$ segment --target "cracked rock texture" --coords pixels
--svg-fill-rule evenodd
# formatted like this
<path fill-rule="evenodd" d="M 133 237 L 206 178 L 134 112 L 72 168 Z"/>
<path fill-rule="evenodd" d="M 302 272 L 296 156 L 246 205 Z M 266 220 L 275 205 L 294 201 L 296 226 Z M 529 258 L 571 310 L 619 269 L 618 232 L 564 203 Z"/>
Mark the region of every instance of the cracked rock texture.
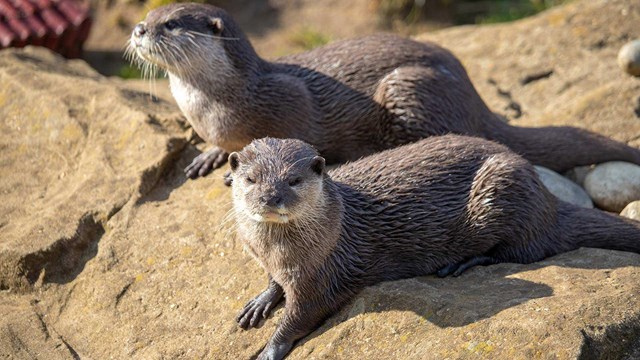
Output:
<path fill-rule="evenodd" d="M 229 217 L 230 193 L 221 180 L 226 167 L 196 181 L 186 180 L 181 170 L 205 147 L 191 145 L 191 131 L 166 92 L 166 83 L 159 82 L 161 100 L 154 101 L 144 92 L 145 86 L 101 77 L 80 61 L 64 61 L 42 49 L 0 51 L 0 145 L 3 151 L 0 166 L 0 328 L 0 358 L 34 359 L 183 358 L 247 359 L 260 351 L 282 314 L 282 307 L 260 328 L 243 332 L 233 321 L 238 310 L 268 284 L 265 273 L 243 252 Z M 640 254 L 592 249 L 581 249 L 529 265 L 503 264 L 472 269 L 459 278 L 421 277 L 371 286 L 295 347 L 289 358 L 353 359 L 358 358 L 453 359 L 501 358 L 584 359 L 631 359 L 640 357 Z M 640 36 L 640 5 L 635 1 L 596 1 L 584 0 L 512 24 L 455 28 L 424 35 L 452 49 L 462 59 L 479 91 L 493 109 L 521 125 L 568 124 L 588 128 L 636 146 L 640 145 L 640 119 L 637 114 L 640 80 L 623 74 L 616 64 L 617 49 L 628 40 Z"/>

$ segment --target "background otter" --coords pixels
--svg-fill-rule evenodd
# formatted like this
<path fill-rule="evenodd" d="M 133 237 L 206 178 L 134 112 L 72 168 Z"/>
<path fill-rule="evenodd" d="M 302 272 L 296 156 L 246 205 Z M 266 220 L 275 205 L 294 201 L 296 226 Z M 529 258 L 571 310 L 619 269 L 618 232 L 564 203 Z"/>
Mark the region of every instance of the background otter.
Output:
<path fill-rule="evenodd" d="M 225 163 L 228 151 L 237 151 L 254 139 L 266 136 L 301 139 L 314 145 L 329 162 L 342 162 L 434 135 L 453 133 L 483 137 L 504 144 L 533 163 L 560 172 L 575 166 L 617 160 L 640 164 L 640 150 L 581 129 L 569 127 L 522 128 L 509 126 L 489 110 L 475 90 L 462 65 L 450 52 L 432 43 L 421 43 L 391 35 L 377 35 L 337 42 L 314 50 L 282 58 L 275 62 L 267 62 L 259 57 L 242 31 L 224 10 L 209 5 L 195 4 L 172 4 L 152 11 L 135 29 L 131 38 L 129 52 L 137 54 L 139 61 L 156 65 L 168 71 L 173 95 L 197 133 L 214 147 L 196 158 L 185 170 L 189 177 L 203 175 Z"/>
<path fill-rule="evenodd" d="M 449 135 L 431 138 L 369 156 L 325 173 L 323 160 L 315 149 L 299 140 L 259 139 L 229 157 L 233 180 L 233 200 L 239 234 L 250 252 L 269 273 L 269 288 L 247 304 L 237 319 L 242 328 L 255 326 L 286 295 L 285 315 L 259 358 L 280 359 L 289 351 L 295 341 L 311 332 L 325 318 L 354 296 L 362 287 L 379 282 L 435 273 L 441 276 L 460 274 L 473 265 L 506 262 L 529 263 L 583 246 L 640 252 L 640 223 L 596 210 L 582 208 L 560 201 L 549 193 L 538 178 L 531 164 L 502 145 L 478 138 Z"/>

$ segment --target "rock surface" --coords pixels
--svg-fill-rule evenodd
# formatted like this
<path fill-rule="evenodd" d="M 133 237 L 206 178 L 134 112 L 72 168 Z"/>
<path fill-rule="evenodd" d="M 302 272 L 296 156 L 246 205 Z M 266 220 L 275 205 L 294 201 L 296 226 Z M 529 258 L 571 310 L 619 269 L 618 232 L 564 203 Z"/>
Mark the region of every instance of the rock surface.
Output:
<path fill-rule="evenodd" d="M 599 164 L 586 176 L 584 184 L 586 190 L 596 204 L 603 209 L 618 213 L 623 210 L 626 205 L 636 200 L 640 200 L 640 166 L 624 162 L 616 162 L 618 161 Z"/>
<path fill-rule="evenodd" d="M 629 74 L 636 76 L 640 76 L 640 40 L 635 40 L 624 45 L 621 49 L 618 55 L 618 63 L 623 70 Z"/>
<path fill-rule="evenodd" d="M 569 179 L 551 170 L 541 166 L 535 166 L 536 171 L 541 180 L 550 192 L 561 200 L 582 207 L 589 208 L 593 208 L 593 203 L 591 199 L 584 189 Z"/>
<path fill-rule="evenodd" d="M 640 200 L 636 201 L 634 201 L 630 203 L 624 208 L 620 214 L 622 216 L 636 220 L 640 221 Z"/>
<path fill-rule="evenodd" d="M 187 358 L 246 359 L 260 351 L 282 314 L 281 307 L 259 330 L 241 331 L 232 320 L 245 303 L 267 285 L 266 275 L 241 249 L 229 217 L 230 197 L 221 180 L 226 167 L 196 181 L 185 180 L 182 170 L 204 146 L 191 144 L 191 135 L 176 107 L 166 100 L 152 101 L 149 96 L 124 82 L 102 78 L 80 61 L 66 62 L 40 49 L 0 51 L 0 145 L 4 153 L 0 165 L 0 314 L 0 358 L 84 359 L 89 358 Z M 367 289 L 292 350 L 291 359 L 412 358 L 418 359 L 535 358 L 634 358 L 640 349 L 640 254 L 592 249 L 581 249 L 529 265 L 505 264 L 472 269 L 459 278 L 440 279 L 430 276 L 384 283 Z M 482 96 L 496 110 L 520 125 L 567 124 L 583 126 L 637 146 L 640 138 L 640 122 L 636 113 L 640 81 L 621 73 L 615 62 L 616 50 L 629 39 L 639 37 L 640 7 L 633 1 L 592 1 L 584 0 L 513 24 L 456 28 L 426 35 L 451 48 L 462 58 Z M 522 83 L 542 71 L 551 75 Z"/>

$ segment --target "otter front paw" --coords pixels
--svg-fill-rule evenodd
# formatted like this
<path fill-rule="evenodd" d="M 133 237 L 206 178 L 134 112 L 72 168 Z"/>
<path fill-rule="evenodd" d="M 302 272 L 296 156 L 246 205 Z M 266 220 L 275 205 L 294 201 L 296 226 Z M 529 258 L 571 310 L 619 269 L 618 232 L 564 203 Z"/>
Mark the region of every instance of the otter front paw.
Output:
<path fill-rule="evenodd" d="M 213 170 L 219 168 L 227 161 L 228 153 L 218 147 L 214 147 L 197 156 L 190 165 L 184 169 L 186 176 L 193 179 L 199 176 L 204 176 Z"/>
<path fill-rule="evenodd" d="M 266 319 L 278 303 L 282 297 L 283 293 L 282 289 L 279 287 L 271 287 L 271 286 L 259 295 L 247 303 L 236 319 L 238 323 L 243 329 L 247 329 L 251 327 L 256 327 L 262 319 Z"/>
<path fill-rule="evenodd" d="M 232 184 L 233 180 L 231 173 L 231 171 L 227 171 L 224 175 L 223 181 L 225 186 L 229 186 L 229 188 Z"/>
<path fill-rule="evenodd" d="M 286 355 L 291 349 L 293 344 L 291 343 L 286 343 L 272 344 L 270 341 L 263 350 L 258 356 L 256 360 L 278 360 L 283 359 Z"/>

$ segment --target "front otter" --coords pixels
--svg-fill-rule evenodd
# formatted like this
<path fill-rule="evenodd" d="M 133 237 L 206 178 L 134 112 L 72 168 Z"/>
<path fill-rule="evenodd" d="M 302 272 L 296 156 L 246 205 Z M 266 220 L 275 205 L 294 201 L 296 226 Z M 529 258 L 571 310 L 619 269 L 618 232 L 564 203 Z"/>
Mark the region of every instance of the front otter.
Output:
<path fill-rule="evenodd" d="M 364 287 L 378 282 L 436 273 L 441 276 L 458 275 L 473 266 L 507 262 L 529 263 L 583 246 L 607 248 L 640 253 L 640 223 L 596 210 L 580 208 L 558 200 L 544 188 L 532 165 L 503 146 L 477 138 L 451 135 L 426 139 L 364 158 L 326 173 L 323 160 L 312 147 L 298 140 L 260 139 L 229 157 L 233 180 L 233 201 L 238 233 L 249 251 L 269 274 L 269 287 L 248 303 L 236 319 L 243 328 L 254 327 L 286 295 L 285 313 L 276 331 L 260 355 L 259 359 L 281 359 L 290 350 L 295 341 L 305 336 Z"/>
<path fill-rule="evenodd" d="M 568 127 L 523 128 L 510 126 L 489 110 L 474 88 L 463 66 L 452 53 L 432 43 L 422 43 L 391 35 L 375 35 L 336 42 L 310 51 L 268 62 L 259 57 L 240 28 L 224 10 L 204 4 L 173 4 L 151 11 L 145 20 L 136 26 L 130 40 L 129 54 L 146 66 L 154 65 L 167 71 L 174 97 L 198 135 L 215 147 L 196 158 L 185 170 L 189 177 L 202 176 L 226 162 L 227 152 L 239 150 L 254 139 L 269 136 L 281 138 L 297 138 L 314 145 L 329 163 L 350 161 L 375 152 L 405 144 L 430 136 L 452 133 L 483 137 L 506 145 L 532 162 L 560 172 L 576 166 L 618 160 L 640 164 L 640 150 L 584 130 Z"/>

